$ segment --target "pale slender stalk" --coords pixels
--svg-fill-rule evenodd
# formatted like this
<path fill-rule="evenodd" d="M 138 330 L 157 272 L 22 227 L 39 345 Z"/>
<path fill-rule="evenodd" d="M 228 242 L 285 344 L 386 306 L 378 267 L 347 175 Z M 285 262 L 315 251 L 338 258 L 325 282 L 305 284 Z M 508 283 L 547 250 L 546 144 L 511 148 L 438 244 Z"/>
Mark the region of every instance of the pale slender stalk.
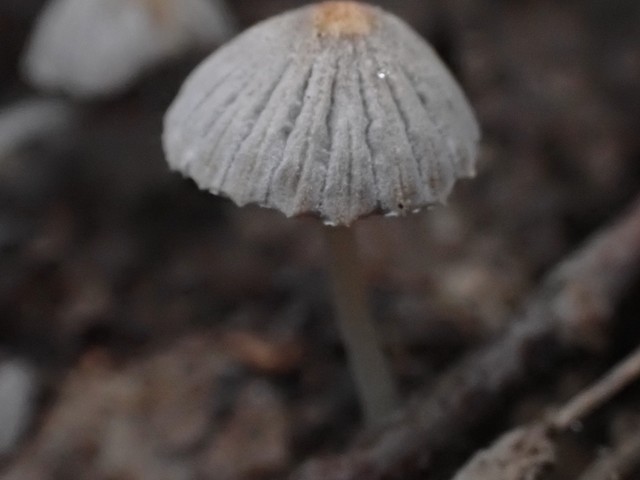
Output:
<path fill-rule="evenodd" d="M 329 248 L 332 259 L 331 264 L 332 281 L 337 311 L 338 324 L 345 345 L 366 421 L 370 425 L 379 424 L 398 406 L 398 394 L 389 366 L 381 349 L 375 327 L 373 323 L 368 305 L 364 278 L 358 258 L 356 243 L 353 230 L 345 227 L 326 227 Z"/>

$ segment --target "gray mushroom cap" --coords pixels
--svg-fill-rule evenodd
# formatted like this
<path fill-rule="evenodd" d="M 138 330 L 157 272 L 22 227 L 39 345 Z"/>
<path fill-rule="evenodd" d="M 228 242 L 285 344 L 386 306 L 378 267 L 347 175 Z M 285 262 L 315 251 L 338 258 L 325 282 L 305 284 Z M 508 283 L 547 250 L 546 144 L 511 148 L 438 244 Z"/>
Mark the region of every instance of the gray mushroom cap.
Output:
<path fill-rule="evenodd" d="M 403 21 L 377 8 L 354 2 L 328 2 L 305 7 L 271 18 L 251 28 L 206 59 L 189 77 L 165 117 L 163 142 L 170 167 L 194 179 L 200 188 L 229 197 L 239 205 L 254 203 L 279 210 L 288 216 L 313 214 L 332 225 L 348 225 L 360 217 L 375 213 L 401 215 L 446 200 L 457 178 L 473 176 L 480 130 L 463 92 L 432 48 Z"/>
<path fill-rule="evenodd" d="M 0 176 L 2 172 L 5 160 L 25 145 L 35 140 L 52 139 L 66 133 L 76 117 L 73 108 L 62 100 L 54 99 L 32 98 L 19 101 L 9 106 L 0 106 Z"/>
<path fill-rule="evenodd" d="M 115 94 L 129 87 L 135 79 L 149 69 L 192 48 L 209 47 L 233 34 L 232 21 L 221 0 L 50 0 L 39 17 L 23 58 L 23 70 L 28 80 L 36 86 L 45 90 L 62 91 L 76 97 L 97 97 Z"/>

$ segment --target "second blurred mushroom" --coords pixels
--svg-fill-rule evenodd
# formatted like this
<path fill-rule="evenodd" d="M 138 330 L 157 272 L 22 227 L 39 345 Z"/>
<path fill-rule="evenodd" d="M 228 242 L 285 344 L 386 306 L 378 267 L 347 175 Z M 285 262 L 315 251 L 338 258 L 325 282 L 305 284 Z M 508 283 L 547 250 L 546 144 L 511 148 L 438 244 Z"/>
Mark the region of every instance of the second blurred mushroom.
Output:
<path fill-rule="evenodd" d="M 119 93 L 129 87 L 133 81 L 148 70 L 194 47 L 207 48 L 230 37 L 234 32 L 233 22 L 222 0 L 50 0 L 38 20 L 23 60 L 24 71 L 28 80 L 36 86 L 47 91 L 60 91 L 75 97 L 85 98 L 110 96 Z"/>
<path fill-rule="evenodd" d="M 445 201 L 458 177 L 473 177 L 479 129 L 471 109 L 461 89 L 431 47 L 404 22 L 378 8 L 355 2 L 325 2 L 285 13 L 253 27 L 204 61 L 186 82 L 165 118 L 164 146 L 170 166 L 195 180 L 201 188 L 229 197 L 239 205 L 254 203 L 279 210 L 288 216 L 311 215 L 321 218 L 327 226 L 338 318 L 367 419 L 372 423 L 380 422 L 397 406 L 397 392 L 379 344 L 366 300 L 364 280 L 357 258 L 355 239 L 349 226 L 358 218 L 372 214 L 403 215 Z"/>

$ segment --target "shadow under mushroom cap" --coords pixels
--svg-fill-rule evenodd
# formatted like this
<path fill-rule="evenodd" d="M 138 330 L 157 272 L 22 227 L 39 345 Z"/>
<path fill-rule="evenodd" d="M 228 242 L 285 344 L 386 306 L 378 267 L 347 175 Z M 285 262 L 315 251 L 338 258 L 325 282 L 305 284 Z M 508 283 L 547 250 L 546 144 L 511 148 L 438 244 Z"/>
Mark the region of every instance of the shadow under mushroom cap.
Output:
<path fill-rule="evenodd" d="M 445 201 L 457 178 L 473 176 L 479 132 L 472 110 L 457 83 L 429 45 L 401 20 L 379 9 L 354 2 L 328 2 L 295 10 L 259 23 L 210 56 L 190 75 L 165 117 L 164 145 L 170 167 L 192 177 L 201 188 L 229 197 L 240 205 L 255 203 L 280 210 L 288 216 L 308 214 L 319 216 L 328 224 L 348 225 L 358 218 L 373 213 L 402 214 Z"/>

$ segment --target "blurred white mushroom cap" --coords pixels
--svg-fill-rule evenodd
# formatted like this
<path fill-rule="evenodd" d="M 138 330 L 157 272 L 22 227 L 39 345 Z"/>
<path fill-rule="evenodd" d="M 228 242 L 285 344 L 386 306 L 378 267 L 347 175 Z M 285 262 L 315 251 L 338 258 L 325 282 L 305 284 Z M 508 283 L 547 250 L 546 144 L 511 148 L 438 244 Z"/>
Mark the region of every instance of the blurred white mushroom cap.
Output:
<path fill-rule="evenodd" d="M 63 133 L 72 123 L 75 117 L 74 111 L 70 105 L 59 99 L 50 99 L 33 98 L 20 101 L 9 106 L 0 106 L 0 172 L 6 159 L 23 145 L 33 141 L 48 138 L 52 138 Z"/>
<path fill-rule="evenodd" d="M 77 97 L 107 96 L 124 90 L 141 74 L 152 67 L 191 48 L 212 46 L 232 35 L 234 30 L 233 23 L 221 0 L 51 0 L 38 19 L 23 60 L 25 76 L 36 86 L 46 90 L 61 91 Z"/>
<path fill-rule="evenodd" d="M 0 456 L 12 453 L 18 441 L 23 434 L 32 420 L 35 404 L 35 397 L 38 381 L 35 369 L 23 360 L 14 359 L 0 362 L 0 426 Z"/>
<path fill-rule="evenodd" d="M 191 74 L 165 117 L 164 145 L 170 166 L 195 180 L 200 187 L 229 197 L 240 205 L 255 203 L 280 210 L 288 216 L 308 214 L 319 216 L 328 224 L 348 225 L 358 218 L 372 213 L 403 214 L 446 200 L 457 178 L 473 176 L 480 128 L 460 87 L 430 46 L 403 21 L 377 8 L 354 2 L 326 2 L 291 11 L 258 24 L 210 56 Z"/>

